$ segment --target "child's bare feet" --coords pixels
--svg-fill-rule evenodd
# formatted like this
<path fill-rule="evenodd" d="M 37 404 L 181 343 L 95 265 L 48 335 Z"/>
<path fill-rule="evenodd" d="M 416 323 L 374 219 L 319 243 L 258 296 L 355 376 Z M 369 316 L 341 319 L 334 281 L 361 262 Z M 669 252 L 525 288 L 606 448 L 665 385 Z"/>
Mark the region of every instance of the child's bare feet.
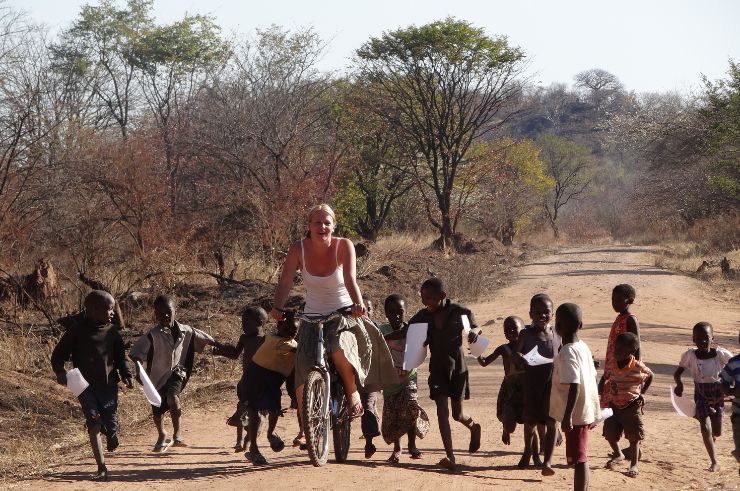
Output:
<path fill-rule="evenodd" d="M 552 476 L 556 473 L 555 472 L 550 465 L 551 464 L 544 464 L 542 467 L 541 474 L 544 476 Z"/>
<path fill-rule="evenodd" d="M 523 453 L 521 458 L 518 464 L 516 465 L 520 468 L 523 469 L 529 466 L 530 465 L 531 457 L 530 453 Z"/>
<path fill-rule="evenodd" d="M 416 448 L 409 448 L 408 451 L 409 454 L 411 459 L 413 459 L 418 460 L 423 458 L 423 455 L 421 451 Z"/>
<path fill-rule="evenodd" d="M 389 463 L 396 464 L 400 462 L 400 458 L 401 452 L 400 450 L 396 451 L 393 451 L 389 458 L 387 460 Z"/>
<path fill-rule="evenodd" d="M 469 447 L 469 453 L 474 453 L 478 451 L 480 447 L 481 443 L 481 437 L 482 429 L 480 424 L 476 423 L 472 425 L 471 430 L 471 437 Z"/>
<path fill-rule="evenodd" d="M 454 460 L 447 457 L 445 457 L 439 461 L 438 465 L 448 470 L 452 471 L 456 470 L 456 465 Z"/>
<path fill-rule="evenodd" d="M 717 462 L 713 462 L 711 466 L 707 469 L 710 472 L 715 472 L 719 470 L 720 468 L 719 464 Z"/>
<path fill-rule="evenodd" d="M 638 476 L 639 474 L 639 470 L 637 465 L 634 465 L 630 467 L 627 473 L 627 476 L 630 477 L 634 478 Z"/>
<path fill-rule="evenodd" d="M 606 463 L 605 467 L 609 469 L 613 469 L 616 465 L 618 463 L 624 460 L 624 456 L 621 451 L 618 453 L 614 453 L 610 454 L 610 458 Z"/>
<path fill-rule="evenodd" d="M 506 445 L 510 445 L 510 433 L 506 432 L 508 431 L 503 431 L 502 436 L 502 442 Z"/>

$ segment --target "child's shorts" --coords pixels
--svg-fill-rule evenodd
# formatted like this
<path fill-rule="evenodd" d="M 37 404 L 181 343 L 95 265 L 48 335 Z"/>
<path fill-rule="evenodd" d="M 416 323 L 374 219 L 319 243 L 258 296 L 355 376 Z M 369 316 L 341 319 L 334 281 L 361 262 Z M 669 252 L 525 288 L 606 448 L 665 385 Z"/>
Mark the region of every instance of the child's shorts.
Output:
<path fill-rule="evenodd" d="M 168 401 L 171 398 L 180 394 L 183 390 L 185 381 L 183 377 L 174 371 L 163 387 L 159 390 L 162 402 L 159 407 L 152 405 L 152 411 L 154 415 L 162 415 L 170 409 Z"/>
<path fill-rule="evenodd" d="M 566 459 L 568 465 L 574 465 L 587 462 L 587 452 L 589 425 L 583 425 L 581 426 L 574 426 L 570 431 L 565 431 L 566 449 Z"/>
<path fill-rule="evenodd" d="M 281 410 L 281 387 L 285 381 L 286 377 L 280 373 L 263 367 L 253 362 L 247 367 L 244 373 L 245 382 L 242 387 L 242 397 L 239 401 L 258 411 L 263 410 L 277 412 Z"/>
<path fill-rule="evenodd" d="M 627 407 L 620 409 L 613 406 L 613 416 L 604 420 L 603 435 L 606 440 L 611 442 L 615 442 L 619 441 L 623 433 L 626 440 L 633 442 L 644 440 L 645 435 L 642 418 L 643 412 L 643 406 L 641 398 L 630 403 Z"/>
<path fill-rule="evenodd" d="M 118 419 L 117 415 L 118 397 L 118 390 L 117 383 L 99 386 L 90 386 L 83 391 L 78 397 L 81 406 L 86 419 L 87 426 L 90 427 L 96 423 L 100 424 L 103 431 L 108 437 L 114 436 L 118 430 Z"/>
<path fill-rule="evenodd" d="M 438 396 L 443 395 L 452 399 L 461 400 L 463 399 L 468 400 L 470 397 L 470 393 L 468 377 L 468 371 L 461 373 L 454 373 L 450 376 L 430 373 L 428 380 L 431 400 L 435 400 Z"/>

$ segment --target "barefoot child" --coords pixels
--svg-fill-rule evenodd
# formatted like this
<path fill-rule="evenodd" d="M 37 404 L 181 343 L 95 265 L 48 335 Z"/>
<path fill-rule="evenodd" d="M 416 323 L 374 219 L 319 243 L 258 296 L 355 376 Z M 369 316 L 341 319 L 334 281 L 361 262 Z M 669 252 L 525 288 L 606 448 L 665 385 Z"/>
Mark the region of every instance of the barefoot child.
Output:
<path fill-rule="evenodd" d="M 637 360 L 640 360 L 640 351 L 639 322 L 636 316 L 630 312 L 630 306 L 633 304 L 636 297 L 636 290 L 631 285 L 625 284 L 620 284 L 615 286 L 612 292 L 611 303 L 613 308 L 618 314 L 611 328 L 608 340 L 607 345 L 604 367 L 604 373 L 599 383 L 601 399 L 601 407 L 605 408 L 608 407 L 608 393 L 603 391 L 603 385 L 608 376 L 609 367 L 613 366 L 615 343 L 617 336 L 625 332 L 633 333 L 637 338 L 637 351 L 633 354 Z"/>
<path fill-rule="evenodd" d="M 738 463 L 740 463 L 740 355 L 736 355 L 727 362 L 720 375 L 724 395 L 734 395 L 732 402 L 732 413 L 731 417 L 734 445 L 734 449 L 732 453 Z M 738 343 L 740 343 L 740 331 L 738 337 Z"/>
<path fill-rule="evenodd" d="M 114 451 L 119 445 L 117 434 L 118 426 L 117 408 L 118 404 L 118 381 L 123 380 L 128 387 L 132 387 L 131 373 L 125 361 L 125 351 L 122 339 L 116 327 L 111 324 L 115 303 L 113 297 L 105 291 L 96 290 L 86 295 L 84 316 L 76 317 L 74 323 L 69 326 L 54 349 L 50 359 L 58 384 L 66 385 L 67 379 L 64 364 L 71 358 L 73 366 L 78 369 L 89 385 L 78 397 L 86 420 L 86 424 L 93 453 L 97 466 L 97 473 L 92 476 L 93 480 L 107 481 L 108 475 L 104 459 L 100 433 L 106 435 L 107 451 Z"/>
<path fill-rule="evenodd" d="M 200 352 L 208 345 L 213 345 L 220 349 L 223 348 L 210 335 L 175 320 L 176 304 L 174 298 L 162 294 L 153 301 L 154 315 L 157 325 L 135 342 L 130 350 L 129 357 L 135 362 L 142 363 L 151 381 L 161 396 L 162 402 L 160 407 L 152 406 L 153 418 L 159 436 L 152 451 L 163 452 L 170 446 L 183 447 L 187 446 L 181 435 L 180 421 L 182 412 L 179 396 L 187 384 L 192 372 L 195 353 Z M 163 414 L 170 412 L 173 428 L 173 440 L 168 439 L 163 424 Z M 137 381 L 139 376 L 137 367 Z"/>
<path fill-rule="evenodd" d="M 416 446 L 416 436 L 423 438 L 429 427 L 428 418 L 424 410 L 418 405 L 417 384 L 417 370 L 403 371 L 403 362 L 408 324 L 404 323 L 405 311 L 405 300 L 400 294 L 392 294 L 385 299 L 384 309 L 388 324 L 383 324 L 378 327 L 384 335 L 392 356 L 401 383 L 384 387 L 383 392 L 384 399 L 382 421 L 382 435 L 386 443 L 395 445 L 393 451 L 387 462 L 398 463 L 401 455 L 401 437 L 406 435 L 408 439 L 408 453 L 412 459 L 422 459 L 422 454 Z"/>
<path fill-rule="evenodd" d="M 428 323 L 427 341 L 430 353 L 429 376 L 430 397 L 435 401 L 440 431 L 446 455 L 438 464 L 442 467 L 451 470 L 456 469 L 449 418 L 450 414 L 449 408 L 451 404 L 453 418 L 470 430 L 469 452 L 474 453 L 480 448 L 481 426 L 470 416 L 463 412 L 463 400 L 470 397 L 468 371 L 463 350 L 463 315 L 467 316 L 471 327 L 467 341 L 474 343 L 477 339 L 477 326 L 470 310 L 461 305 L 453 303 L 448 299 L 442 281 L 438 278 L 432 278 L 425 281 L 420 288 L 421 300 L 425 308 L 413 316 L 409 323 Z"/>
<path fill-rule="evenodd" d="M 552 453 L 557 435 L 556 421 L 550 417 L 549 413 L 553 363 L 531 366 L 523 360 L 524 369 L 523 413 L 525 449 L 518 465 L 521 468 L 528 467 L 531 459 L 537 467 L 541 465 L 535 432 L 539 433 L 539 441 L 544 443 L 545 447 L 551 444 L 550 456 Z M 533 296 L 530 302 L 530 314 L 532 324 L 521 331 L 516 346 L 516 352 L 526 354 L 536 347 L 540 355 L 545 358 L 553 359 L 561 347 L 561 337 L 550 327 L 553 305 L 549 296 L 541 292 Z"/>
<path fill-rule="evenodd" d="M 711 347 L 713 339 L 713 328 L 709 322 L 699 322 L 693 328 L 693 340 L 697 349 L 690 349 L 683 354 L 678 367 L 674 374 L 676 385 L 674 391 L 677 396 L 681 397 L 683 393 L 682 373 L 686 370 L 690 371 L 694 379 L 694 399 L 696 406 L 695 418 L 700 422 L 700 427 L 703 440 L 711 461 L 711 466 L 707 469 L 712 472 L 719 469 L 715 453 L 714 440 L 721 435 L 721 430 L 724 408 L 724 404 L 719 377 L 719 373 L 732 356 L 731 352 L 719 347 Z"/>
<path fill-rule="evenodd" d="M 523 377 L 524 372 L 519 358 L 514 355 L 520 331 L 524 328 L 524 323 L 519 317 L 510 316 L 505 319 L 503 324 L 504 334 L 509 343 L 501 345 L 495 349 L 493 353 L 485 357 L 479 357 L 478 362 L 483 367 L 487 366 L 498 358 L 502 357 L 505 375 L 498 394 L 497 403 L 497 417 L 503 424 L 502 442 L 506 445 L 510 445 L 510 436 L 515 430 L 517 423 L 522 424 L 523 398 Z"/>
<path fill-rule="evenodd" d="M 243 332 L 236 346 L 224 346 L 223 351 L 217 350 L 213 353 L 235 359 L 242 353 L 242 376 L 237 386 L 237 407 L 235 412 L 226 423 L 237 428 L 236 444 L 234 448 L 234 452 L 242 452 L 246 450 L 246 441 L 244 435 L 244 428 L 248 426 L 247 415 L 247 408 L 242 404 L 244 387 L 246 380 L 246 370 L 258 348 L 263 344 L 265 338 L 263 329 L 268 317 L 266 311 L 260 307 L 249 306 L 243 311 L 241 318 Z"/>
<path fill-rule="evenodd" d="M 249 426 L 248 433 L 249 449 L 244 456 L 255 465 L 264 465 L 268 463 L 265 457 L 260 453 L 257 443 L 261 421 L 259 412 L 268 412 L 268 424 L 267 437 L 273 452 L 281 452 L 285 446 L 283 440 L 274 432 L 278 418 L 281 414 L 281 387 L 294 368 L 297 343 L 295 339 L 300 322 L 287 312 L 284 319 L 278 322 L 277 333 L 267 335 L 246 369 L 240 403 L 247 407 Z"/>
<path fill-rule="evenodd" d="M 567 464 L 574 467 L 574 489 L 578 491 L 587 490 L 589 482 L 589 470 L 587 460 L 588 432 L 600 417 L 601 412 L 592 353 L 586 343 L 579 339 L 578 332 L 582 327 L 582 315 L 580 307 L 571 303 L 566 303 L 559 306 L 556 312 L 555 330 L 562 339 L 563 346 L 554 359 L 552 379 L 552 389 L 550 401 L 550 417 L 561 422 L 561 428 L 565 435 Z M 547 444 L 542 474 L 549 477 L 555 473 L 549 464 L 553 447 Z"/>
<path fill-rule="evenodd" d="M 612 469 L 618 461 L 623 460 L 624 456 L 619 448 L 618 444 L 623 432 L 630 445 L 630 454 L 631 462 L 627 476 L 635 478 L 638 474 L 638 463 L 640 452 L 640 443 L 644 438 L 644 430 L 642 418 L 644 401 L 644 395 L 652 383 L 653 377 L 653 372 L 640 361 L 636 359 L 635 354 L 639 348 L 639 341 L 636 335 L 630 332 L 625 332 L 617 336 L 614 345 L 614 356 L 605 368 L 609 374 L 609 378 L 605 382 L 601 400 L 606 401 L 613 411 L 613 415 L 604 421 L 603 435 L 613 449 L 606 467 Z"/>

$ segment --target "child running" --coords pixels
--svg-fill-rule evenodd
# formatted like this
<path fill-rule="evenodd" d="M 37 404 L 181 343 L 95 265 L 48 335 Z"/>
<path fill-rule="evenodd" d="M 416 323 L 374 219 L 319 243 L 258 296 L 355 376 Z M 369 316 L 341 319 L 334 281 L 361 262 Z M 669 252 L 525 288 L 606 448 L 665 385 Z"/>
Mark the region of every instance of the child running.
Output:
<path fill-rule="evenodd" d="M 586 343 L 579 339 L 578 332 L 582 327 L 582 314 L 579 305 L 566 303 L 559 306 L 556 312 L 556 332 L 562 339 L 563 346 L 554 358 L 549 414 L 551 418 L 561 422 L 561 426 L 565 435 L 567 464 L 574 467 L 574 489 L 578 491 L 587 490 L 589 486 L 588 450 L 588 432 L 601 416 L 595 369 L 592 353 Z M 545 460 L 542 470 L 543 476 L 550 476 L 555 473 L 550 464 L 553 445 L 545 445 Z"/>
<path fill-rule="evenodd" d="M 89 385 L 78 397 L 86 422 L 90 443 L 97 466 L 97 472 L 90 477 L 94 480 L 105 482 L 108 478 L 108 472 L 105 462 L 100 433 L 106 435 L 107 451 L 114 451 L 119 445 L 117 433 L 119 425 L 117 413 L 118 401 L 118 381 L 123 380 L 128 387 L 132 388 L 131 372 L 126 364 L 124 344 L 118 330 L 112 323 L 115 300 L 109 293 L 96 289 L 87 295 L 84 302 L 84 316 L 75 316 L 73 324 L 69 325 L 54 349 L 51 358 L 51 365 L 59 384 L 66 385 L 67 379 L 64 364 L 71 358 L 73 366 L 78 369 Z"/>
<path fill-rule="evenodd" d="M 259 348 L 245 370 L 244 383 L 241 402 L 248 408 L 248 428 L 249 449 L 245 454 L 246 458 L 256 465 L 264 465 L 268 463 L 265 457 L 260 453 L 257 443 L 261 421 L 259 412 L 269 412 L 267 436 L 271 448 L 275 453 L 284 449 L 284 441 L 274 432 L 278 418 L 281 414 L 281 387 L 294 368 L 297 343 L 294 339 L 298 331 L 299 321 L 287 312 L 284 319 L 278 322 L 277 333 L 267 335 L 264 342 Z"/>
<path fill-rule="evenodd" d="M 613 364 L 616 337 L 625 332 L 632 332 L 637 338 L 637 349 L 633 356 L 638 360 L 641 360 L 640 353 L 640 345 L 639 322 L 636 316 L 630 312 L 630 307 L 634 303 L 636 296 L 636 292 L 635 288 L 628 284 L 619 284 L 613 288 L 611 300 L 612 307 L 618 314 L 611 328 L 607 344 L 603 375 L 599 383 L 599 387 L 601 398 L 601 407 L 605 408 L 609 406 L 608 400 L 609 394 L 603 390 L 604 381 L 608 378 L 610 368 Z"/>
<path fill-rule="evenodd" d="M 509 316 L 504 320 L 503 327 L 505 337 L 509 342 L 498 347 L 487 357 L 478 357 L 479 364 L 483 367 L 487 366 L 498 358 L 502 358 L 505 375 L 500 388 L 497 399 L 497 417 L 503 425 L 502 442 L 506 445 L 510 445 L 510 435 L 515 431 L 517 423 L 522 425 L 523 399 L 523 382 L 524 372 L 519 358 L 514 355 L 520 331 L 525 327 L 521 318 L 514 316 Z"/>
<path fill-rule="evenodd" d="M 552 455 L 557 434 L 556 421 L 549 416 L 553 363 L 548 363 L 531 366 L 524 361 L 524 389 L 522 418 L 524 426 L 525 449 L 518 465 L 521 469 L 529 466 L 531 459 L 537 467 L 541 464 L 535 431 L 539 434 L 539 441 L 544 442 L 546 456 L 548 452 L 547 446 L 551 445 L 548 455 Z M 550 326 L 553 304 L 549 296 L 541 292 L 533 296 L 530 302 L 530 316 L 533 324 L 520 332 L 515 351 L 525 355 L 536 347 L 540 355 L 545 358 L 553 359 L 561 347 L 561 338 Z"/>
<path fill-rule="evenodd" d="M 606 401 L 613 411 L 613 415 L 604 421 L 603 435 L 610 445 L 612 450 L 609 460 L 606 465 L 609 469 L 614 468 L 615 464 L 623 460 L 624 456 L 618 444 L 623 432 L 630 445 L 630 467 L 627 475 L 634 478 L 639 474 L 638 465 L 640 453 L 640 444 L 645 435 L 642 418 L 643 412 L 644 396 L 653 381 L 653 372 L 634 356 L 639 348 L 639 341 L 636 335 L 630 332 L 625 332 L 617 336 L 614 345 L 614 356 L 605 369 L 608 370 L 609 376 L 605 383 L 601 400 Z"/>
<path fill-rule="evenodd" d="M 241 402 L 245 399 L 243 395 L 247 369 L 255 353 L 265 340 L 263 327 L 268 317 L 266 311 L 260 307 L 249 306 L 242 313 L 241 320 L 243 333 L 240 337 L 236 346 L 224 346 L 222 351 L 214 350 L 215 354 L 235 359 L 242 355 L 242 376 L 237 386 L 237 395 L 238 399 L 235 413 L 227 420 L 227 424 L 237 427 L 236 443 L 234 448 L 234 452 L 244 452 L 246 448 L 246 441 L 243 430 L 248 427 L 247 407 Z"/>
<path fill-rule="evenodd" d="M 430 355 L 428 384 L 430 389 L 430 396 L 436 403 L 438 422 L 446 456 L 437 464 L 449 470 L 455 470 L 456 466 L 449 420 L 449 405 L 452 409 L 452 418 L 470 430 L 469 452 L 474 453 L 480 448 L 481 434 L 481 426 L 463 411 L 463 399 L 470 398 L 468 371 L 463 350 L 463 325 L 462 316 L 467 316 L 471 329 L 467 340 L 474 343 L 477 339 L 477 326 L 470 310 L 447 299 L 444 284 L 439 278 L 432 278 L 425 281 L 420 288 L 421 300 L 425 308 L 420 311 L 410 319 L 409 324 L 418 323 L 428 323 L 427 339 Z"/>
<path fill-rule="evenodd" d="M 143 365 L 151 381 L 161 396 L 162 402 L 159 407 L 152 406 L 153 419 L 158 433 L 158 438 L 153 449 L 154 452 L 165 452 L 170 445 L 176 447 L 188 447 L 182 436 L 180 423 L 182 412 L 179 395 L 184 389 L 192 373 L 195 353 L 200 352 L 208 345 L 212 345 L 221 350 L 223 346 L 206 333 L 176 321 L 176 300 L 168 295 L 160 295 L 153 301 L 154 315 L 157 325 L 135 342 L 130 350 L 129 357 L 134 361 Z M 169 410 L 173 428 L 173 440 L 168 439 L 164 429 L 163 416 Z M 141 382 L 139 376 L 137 364 L 137 381 Z"/>
<path fill-rule="evenodd" d="M 693 340 L 697 348 L 687 350 L 682 356 L 677 369 L 674 374 L 676 385 L 674 391 L 677 396 L 681 397 L 683 393 L 682 373 L 686 370 L 690 371 L 694 379 L 694 399 L 696 407 L 695 417 L 700 423 L 700 428 L 704 444 L 711 460 L 711 464 L 708 469 L 711 473 L 719 470 L 714 444 L 714 440 L 721 435 L 721 430 L 724 408 L 724 403 L 719 376 L 720 372 L 732 357 L 731 353 L 725 349 L 718 347 L 712 347 L 713 337 L 713 326 L 707 322 L 699 322 L 693 328 Z"/>
<path fill-rule="evenodd" d="M 732 402 L 732 413 L 731 417 L 733 434 L 734 448 L 732 454 L 738 463 L 740 463 L 740 355 L 736 355 L 727 362 L 720 375 L 724 395 L 734 395 Z M 738 342 L 740 345 L 740 331 L 738 337 Z"/>
<path fill-rule="evenodd" d="M 417 369 L 407 371 L 403 370 L 403 362 L 408 324 L 404 323 L 405 313 L 405 300 L 400 294 L 392 294 L 385 299 L 384 309 L 388 324 L 380 324 L 379 328 L 384 335 L 399 376 L 400 383 L 388 386 L 383 389 L 384 399 L 382 421 L 382 435 L 386 443 L 394 445 L 393 452 L 387 461 L 391 463 L 399 463 L 401 454 L 401 437 L 406 435 L 408 439 L 408 454 L 413 459 L 422 459 L 422 454 L 416 446 L 416 436 L 423 438 L 429 428 L 428 418 L 424 410 L 418 405 L 417 384 Z"/>

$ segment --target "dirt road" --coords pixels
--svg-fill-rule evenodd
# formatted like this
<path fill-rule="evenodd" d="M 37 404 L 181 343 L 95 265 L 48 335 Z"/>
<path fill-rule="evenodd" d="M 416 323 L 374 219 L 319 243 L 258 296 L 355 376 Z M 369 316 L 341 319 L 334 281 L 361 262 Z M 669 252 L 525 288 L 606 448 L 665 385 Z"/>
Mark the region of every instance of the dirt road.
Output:
<path fill-rule="evenodd" d="M 591 433 L 589 447 L 592 489 L 639 486 L 644 489 L 739 489 L 737 463 L 730 457 L 731 429 L 727 417 L 724 434 L 717 443 L 721 471 L 713 474 L 704 470 L 709 464 L 696 421 L 678 416 L 671 407 L 668 396 L 671 377 L 681 353 L 691 345 L 691 325 L 705 319 L 716 325 L 716 342 L 737 353 L 740 308 L 726 298 L 716 298 L 709 287 L 695 280 L 653 267 L 646 248 L 613 246 L 570 249 L 541 259 L 519 269 L 518 279 L 486 301 L 470 306 L 495 347 L 504 341 L 501 331 L 502 317 L 512 314 L 527 318 L 528 300 L 535 292 L 547 292 L 557 304 L 569 301 L 582 305 L 586 324 L 583 337 L 598 359 L 603 358 L 608 331 L 615 315 L 610 306 L 610 288 L 619 283 L 631 283 L 639 294 L 634 309 L 642 324 L 644 358 L 657 375 L 646 404 L 647 433 L 640 476 L 635 480 L 625 476 L 626 466 L 614 471 L 604 469 L 608 447 L 598 428 Z M 107 459 L 112 479 L 104 488 L 118 490 L 141 489 L 263 489 L 400 489 L 466 489 L 489 487 L 532 490 L 572 489 L 572 471 L 564 468 L 564 449 L 555 450 L 556 476 L 544 480 L 537 469 L 520 470 L 516 466 L 521 448 L 521 429 L 517 429 L 509 448 L 500 442 L 501 425 L 495 418 L 496 397 L 503 370 L 498 363 L 482 369 L 471 359 L 472 400 L 465 402 L 466 409 L 484 426 L 483 446 L 476 455 L 467 455 L 468 433 L 461 425 L 452 426 L 460 470 L 455 475 L 435 467 L 443 452 L 425 382 L 420 384 L 420 399 L 433 420 L 431 432 L 420 444 L 425 459 L 413 462 L 403 455 L 400 466 L 385 463 L 391 449 L 377 440 L 379 450 L 370 461 L 362 458 L 363 440 L 359 440 L 359 425 L 354 424 L 350 462 L 315 469 L 297 449 L 289 448 L 274 455 L 263 441 L 270 466 L 256 467 L 244 461 L 243 455 L 232 451 L 234 432 L 222 423 L 233 409 L 233 393 L 218 395 L 210 408 L 185 408 L 184 435 L 192 446 L 158 455 L 149 453 L 155 437 L 151 428 L 122 435 L 122 447 Z M 88 450 L 76 463 L 52 469 L 45 479 L 18 483 L 19 488 L 44 489 L 102 489 L 84 480 L 93 469 Z M 288 442 L 296 432 L 295 416 L 291 413 L 279 424 L 279 432 Z"/>

